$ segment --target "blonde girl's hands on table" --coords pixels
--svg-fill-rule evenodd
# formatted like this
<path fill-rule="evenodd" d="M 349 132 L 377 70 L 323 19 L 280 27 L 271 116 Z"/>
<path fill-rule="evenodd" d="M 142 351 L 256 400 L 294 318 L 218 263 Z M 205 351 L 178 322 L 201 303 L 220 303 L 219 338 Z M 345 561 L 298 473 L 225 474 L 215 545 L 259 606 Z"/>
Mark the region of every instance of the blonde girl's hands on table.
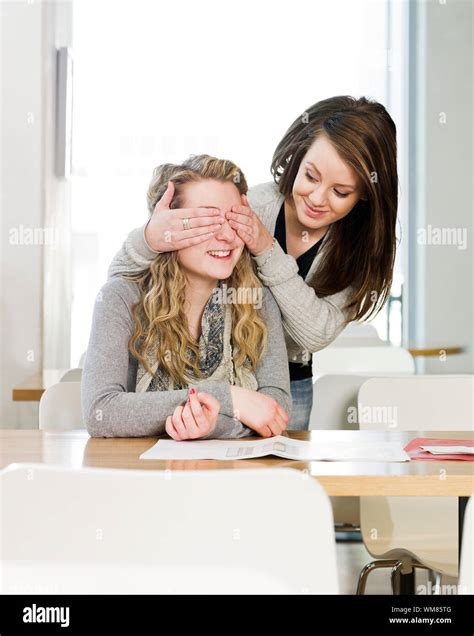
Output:
<path fill-rule="evenodd" d="M 231 227 L 237 232 L 238 236 L 242 239 L 253 256 L 259 256 L 272 247 L 273 243 L 273 237 L 259 218 L 251 208 L 246 195 L 241 195 L 242 205 L 232 207 L 231 211 L 226 213 L 226 217 Z"/>
<path fill-rule="evenodd" d="M 222 213 L 218 210 L 207 208 L 183 208 L 169 209 L 175 190 L 174 183 L 169 180 L 167 189 L 162 197 L 157 203 L 145 229 L 145 240 L 154 251 L 163 252 L 178 250 L 209 240 L 220 228 L 224 220 Z M 189 230 L 183 228 L 183 219 L 188 219 Z"/>
<path fill-rule="evenodd" d="M 173 415 L 167 417 L 165 428 L 168 435 L 177 441 L 193 439 L 198 439 L 207 435 L 212 432 L 215 428 L 220 409 L 220 404 L 218 400 L 211 395 L 203 392 L 197 393 L 195 389 L 191 387 L 185 406 L 178 406 L 174 411 Z"/>
<path fill-rule="evenodd" d="M 253 430 L 262 437 L 270 437 L 279 435 L 287 428 L 289 419 L 288 414 L 275 399 L 265 394 L 233 385 L 231 391 L 235 414 L 241 422 Z"/>

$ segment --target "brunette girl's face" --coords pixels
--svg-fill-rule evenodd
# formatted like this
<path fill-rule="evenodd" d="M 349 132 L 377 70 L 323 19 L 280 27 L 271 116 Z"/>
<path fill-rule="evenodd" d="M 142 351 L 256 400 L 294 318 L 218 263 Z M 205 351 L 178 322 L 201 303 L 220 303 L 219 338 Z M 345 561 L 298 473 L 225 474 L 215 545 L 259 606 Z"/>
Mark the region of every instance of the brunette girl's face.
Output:
<path fill-rule="evenodd" d="M 354 170 L 346 163 L 341 158 L 325 134 L 320 134 L 310 147 L 301 162 L 292 189 L 293 206 L 300 224 L 310 229 L 318 229 L 328 226 L 349 214 L 363 194 L 360 180 Z"/>
<path fill-rule="evenodd" d="M 178 260 L 186 273 L 212 281 L 225 280 L 230 276 L 243 251 L 244 243 L 231 227 L 225 217 L 225 213 L 231 210 L 233 205 L 242 205 L 240 194 L 236 186 L 230 182 L 222 182 L 211 179 L 205 179 L 185 184 L 182 188 L 181 207 L 204 207 L 215 208 L 221 211 L 223 218 L 216 222 L 221 223 L 221 229 L 217 232 L 207 241 L 202 242 L 197 245 L 184 248 L 178 251 Z"/>

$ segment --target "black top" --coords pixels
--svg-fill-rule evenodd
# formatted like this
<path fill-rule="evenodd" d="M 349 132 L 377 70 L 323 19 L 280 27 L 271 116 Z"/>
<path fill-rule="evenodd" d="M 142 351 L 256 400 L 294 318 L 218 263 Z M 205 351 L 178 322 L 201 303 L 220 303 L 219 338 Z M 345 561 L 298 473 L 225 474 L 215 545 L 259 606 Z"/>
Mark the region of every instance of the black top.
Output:
<path fill-rule="evenodd" d="M 323 237 L 305 252 L 299 256 L 296 260 L 298 267 L 298 274 L 305 279 L 318 252 L 325 238 Z M 290 381 L 300 380 L 312 377 L 312 354 L 309 354 L 309 358 L 305 364 L 289 362 Z M 283 202 L 276 222 L 275 233 L 275 237 L 285 253 L 287 253 L 286 236 L 286 229 L 284 207 Z"/>

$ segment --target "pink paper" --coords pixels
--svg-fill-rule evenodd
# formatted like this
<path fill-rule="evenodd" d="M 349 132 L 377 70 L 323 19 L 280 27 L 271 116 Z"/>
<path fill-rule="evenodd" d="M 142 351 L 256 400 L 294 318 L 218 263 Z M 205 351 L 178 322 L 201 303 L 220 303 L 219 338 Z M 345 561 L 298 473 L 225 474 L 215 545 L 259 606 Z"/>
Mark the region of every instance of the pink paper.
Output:
<path fill-rule="evenodd" d="M 474 447 L 474 440 L 446 439 L 424 438 L 417 438 L 412 440 L 405 446 L 404 450 L 407 452 L 411 459 L 431 460 L 440 461 L 451 460 L 474 461 L 474 455 L 464 454 L 433 454 L 423 450 L 419 447 L 427 445 L 432 446 L 465 446 Z"/>

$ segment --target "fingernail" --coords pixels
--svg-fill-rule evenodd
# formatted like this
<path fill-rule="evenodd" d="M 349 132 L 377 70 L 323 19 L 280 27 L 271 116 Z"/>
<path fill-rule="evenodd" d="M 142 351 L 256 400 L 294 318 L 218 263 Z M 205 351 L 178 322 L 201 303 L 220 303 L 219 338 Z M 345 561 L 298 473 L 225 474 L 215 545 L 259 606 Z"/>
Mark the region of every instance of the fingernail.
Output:
<path fill-rule="evenodd" d="M 191 388 L 189 391 L 190 396 L 191 395 L 194 395 L 196 392 L 195 388 Z"/>

